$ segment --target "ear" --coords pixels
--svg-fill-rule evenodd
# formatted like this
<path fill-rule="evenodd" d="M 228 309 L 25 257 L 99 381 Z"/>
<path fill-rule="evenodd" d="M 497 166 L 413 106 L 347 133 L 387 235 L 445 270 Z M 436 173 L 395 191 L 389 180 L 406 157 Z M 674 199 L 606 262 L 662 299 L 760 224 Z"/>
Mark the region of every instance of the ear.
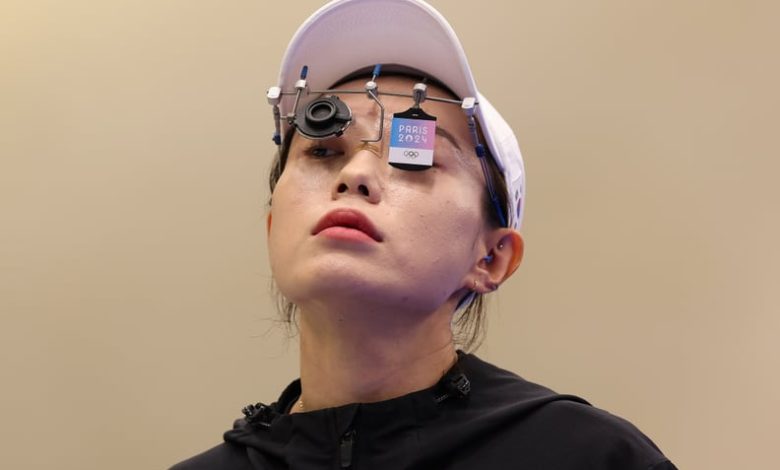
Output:
<path fill-rule="evenodd" d="M 508 228 L 501 228 L 490 233 L 486 240 L 487 253 L 479 259 L 474 267 L 471 289 L 476 292 L 482 294 L 491 292 L 512 275 L 521 263 L 524 251 L 524 240 L 518 231 Z"/>
<path fill-rule="evenodd" d="M 267 236 L 270 235 L 270 232 L 272 224 L 272 215 L 270 211 L 269 211 L 267 215 L 266 225 L 267 231 Z"/>

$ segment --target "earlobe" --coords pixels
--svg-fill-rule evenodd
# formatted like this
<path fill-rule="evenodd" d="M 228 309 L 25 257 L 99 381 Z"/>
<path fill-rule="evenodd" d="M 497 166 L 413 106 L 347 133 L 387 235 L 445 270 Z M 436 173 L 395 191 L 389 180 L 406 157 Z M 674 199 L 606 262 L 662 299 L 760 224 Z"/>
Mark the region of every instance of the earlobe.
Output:
<path fill-rule="evenodd" d="M 267 215 L 266 225 L 267 231 L 267 235 L 270 235 L 270 233 L 272 222 L 272 215 L 270 211 Z"/>

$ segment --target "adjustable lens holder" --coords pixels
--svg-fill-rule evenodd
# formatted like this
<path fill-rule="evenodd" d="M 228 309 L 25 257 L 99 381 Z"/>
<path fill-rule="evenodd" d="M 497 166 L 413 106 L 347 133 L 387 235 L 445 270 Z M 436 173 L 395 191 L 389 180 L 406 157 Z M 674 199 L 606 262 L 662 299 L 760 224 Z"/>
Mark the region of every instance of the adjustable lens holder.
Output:
<path fill-rule="evenodd" d="M 349 125 L 352 119 L 351 109 L 336 96 L 329 96 L 316 99 L 297 111 L 293 119 L 292 124 L 301 134 L 311 139 L 322 139 L 334 136 L 340 136 Z"/>

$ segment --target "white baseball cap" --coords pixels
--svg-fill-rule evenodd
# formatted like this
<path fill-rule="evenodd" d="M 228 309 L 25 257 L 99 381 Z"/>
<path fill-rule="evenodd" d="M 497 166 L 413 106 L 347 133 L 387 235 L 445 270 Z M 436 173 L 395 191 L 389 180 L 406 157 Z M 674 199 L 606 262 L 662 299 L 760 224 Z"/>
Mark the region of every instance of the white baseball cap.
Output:
<path fill-rule="evenodd" d="M 306 77 L 310 90 L 324 90 L 353 72 L 377 64 L 395 64 L 419 70 L 449 87 L 459 98 L 474 97 L 477 101 L 475 116 L 481 127 L 487 146 L 504 175 L 508 191 L 508 226 L 519 230 L 523 216 L 525 189 L 525 172 L 519 145 L 512 129 L 485 97 L 478 92 L 464 50 L 452 27 L 440 13 L 423 0 L 333 0 L 318 10 L 302 24 L 291 40 L 282 60 L 278 86 L 283 90 L 293 90 L 304 65 L 312 72 Z M 294 97 L 284 96 L 279 107 L 283 116 L 292 111 Z"/>

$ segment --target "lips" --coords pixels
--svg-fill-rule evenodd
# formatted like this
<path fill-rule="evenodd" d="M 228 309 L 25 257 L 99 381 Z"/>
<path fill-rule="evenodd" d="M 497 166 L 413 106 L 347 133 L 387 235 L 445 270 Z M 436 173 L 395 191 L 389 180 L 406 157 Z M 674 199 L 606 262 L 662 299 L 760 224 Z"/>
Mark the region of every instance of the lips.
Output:
<path fill-rule="evenodd" d="M 335 227 L 360 231 L 375 241 L 382 242 L 382 237 L 368 218 L 359 211 L 352 209 L 336 209 L 323 216 L 312 231 L 312 235 L 316 235 L 328 229 Z"/>

